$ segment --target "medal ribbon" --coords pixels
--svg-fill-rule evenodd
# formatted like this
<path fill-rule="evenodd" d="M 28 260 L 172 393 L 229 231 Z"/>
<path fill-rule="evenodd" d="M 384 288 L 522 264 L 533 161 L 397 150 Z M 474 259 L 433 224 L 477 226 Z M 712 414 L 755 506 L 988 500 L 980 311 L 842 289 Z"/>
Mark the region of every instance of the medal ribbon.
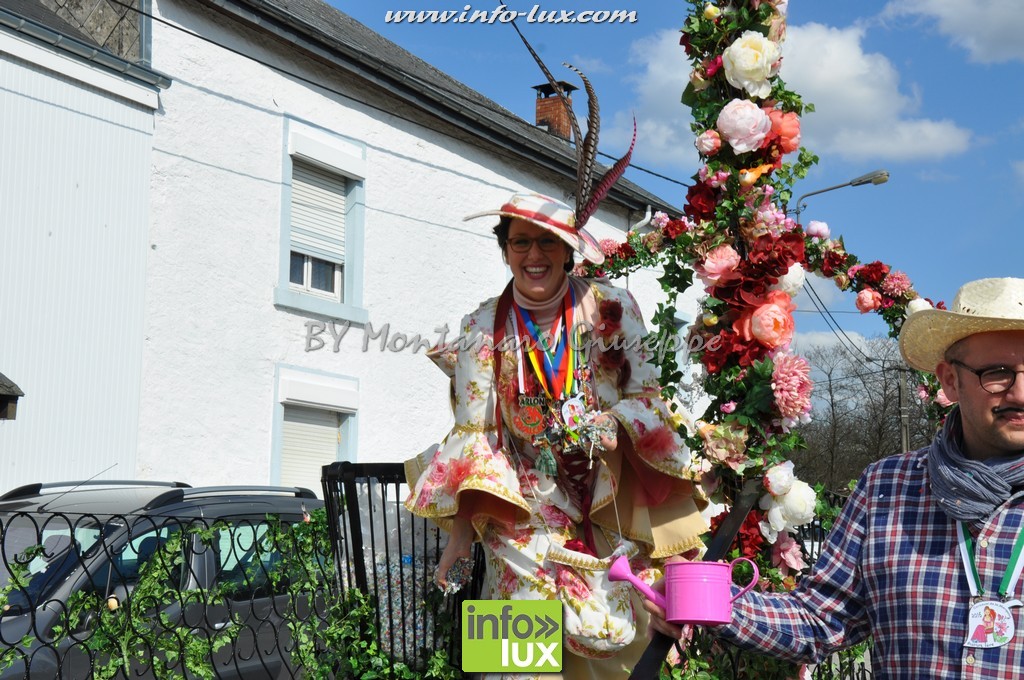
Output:
<path fill-rule="evenodd" d="M 974 558 L 974 543 L 970 533 L 963 522 L 957 522 L 958 546 L 972 597 L 978 597 L 984 595 L 985 591 L 981 586 L 981 582 Z M 1024 551 L 1024 531 L 1019 532 L 1014 544 L 1007 570 L 1003 577 L 998 593 L 1001 598 L 1006 599 L 1009 593 L 1013 592 L 1024 567 L 1024 560 L 1021 560 L 1021 556 Z"/>
<path fill-rule="evenodd" d="M 574 386 L 574 368 L 576 361 L 576 353 L 573 344 L 569 339 L 569 333 L 573 326 L 575 295 L 571 285 L 563 301 L 563 313 L 555 318 L 549 336 L 553 341 L 553 345 L 549 346 L 531 313 L 514 304 L 517 321 L 516 328 L 520 343 L 520 350 L 527 356 L 537 378 L 547 397 L 551 399 L 558 399 L 571 394 Z"/>

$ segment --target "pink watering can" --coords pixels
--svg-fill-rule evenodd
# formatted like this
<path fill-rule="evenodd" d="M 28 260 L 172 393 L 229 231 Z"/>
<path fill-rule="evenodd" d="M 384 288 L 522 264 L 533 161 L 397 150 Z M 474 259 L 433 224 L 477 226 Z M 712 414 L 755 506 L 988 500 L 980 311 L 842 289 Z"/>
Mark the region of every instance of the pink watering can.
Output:
<path fill-rule="evenodd" d="M 755 563 L 746 558 L 738 558 L 730 563 L 712 562 L 674 562 L 665 565 L 665 595 L 658 593 L 632 573 L 627 556 L 619 556 L 611 565 L 608 576 L 611 581 L 628 581 L 644 595 L 666 610 L 666 619 L 670 622 L 680 624 L 701 624 L 705 625 L 726 624 L 731 621 L 733 601 L 751 589 L 759 581 L 759 571 Z M 747 561 L 753 568 L 753 579 L 735 597 L 731 596 L 732 571 L 735 564 L 741 561 Z"/>

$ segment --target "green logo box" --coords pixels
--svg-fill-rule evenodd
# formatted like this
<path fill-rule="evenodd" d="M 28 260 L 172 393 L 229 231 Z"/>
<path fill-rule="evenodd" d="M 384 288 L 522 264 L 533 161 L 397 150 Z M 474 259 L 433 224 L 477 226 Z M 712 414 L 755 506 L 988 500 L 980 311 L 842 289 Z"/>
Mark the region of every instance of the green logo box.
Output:
<path fill-rule="evenodd" d="M 469 600 L 463 602 L 461 615 L 462 647 L 462 671 L 467 672 L 513 672 L 552 673 L 561 671 L 563 638 L 562 617 L 562 602 L 556 601 Z"/>

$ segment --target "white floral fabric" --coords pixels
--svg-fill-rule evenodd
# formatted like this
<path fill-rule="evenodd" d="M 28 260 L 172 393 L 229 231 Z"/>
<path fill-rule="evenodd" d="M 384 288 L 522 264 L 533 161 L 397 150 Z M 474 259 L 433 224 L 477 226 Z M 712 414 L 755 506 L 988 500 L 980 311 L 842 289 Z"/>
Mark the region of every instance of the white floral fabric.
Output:
<path fill-rule="evenodd" d="M 490 299 L 463 320 L 461 346 L 437 349 L 438 362 L 454 372 L 455 427 L 440 445 L 406 464 L 411 492 L 405 506 L 415 514 L 431 518 L 447 528 L 455 514 L 468 515 L 486 550 L 489 592 L 484 595 L 496 599 L 559 599 L 564 603 L 565 648 L 589 659 L 610 657 L 630 643 L 637 634 L 628 584 L 608 582 L 606 571 L 613 555 L 629 554 L 635 572 L 651 581 L 658 577 L 657 559 L 702 546 L 700 536 L 706 529 L 694 499 L 690 453 L 675 430 L 674 421 L 662 398 L 654 367 L 648 362 L 656 348 L 647 339 L 639 308 L 629 293 L 601 281 L 570 278 L 577 299 L 576 318 L 588 328 L 581 345 L 590 348 L 582 375 L 589 400 L 618 421 L 627 435 L 615 453 L 601 455 L 584 482 L 590 505 L 589 521 L 613 553 L 594 556 L 580 549 L 585 508 L 578 483 L 574 484 L 564 475 L 562 451 L 557 451 L 559 474 L 549 475 L 532 467 L 537 454 L 523 429 L 516 399 L 521 382 L 516 351 L 503 351 L 499 378 L 495 386 L 494 324 L 498 298 Z M 488 501 L 464 504 L 467 492 L 481 492 Z M 500 408 L 503 446 L 498 445 L 496 405 Z"/>

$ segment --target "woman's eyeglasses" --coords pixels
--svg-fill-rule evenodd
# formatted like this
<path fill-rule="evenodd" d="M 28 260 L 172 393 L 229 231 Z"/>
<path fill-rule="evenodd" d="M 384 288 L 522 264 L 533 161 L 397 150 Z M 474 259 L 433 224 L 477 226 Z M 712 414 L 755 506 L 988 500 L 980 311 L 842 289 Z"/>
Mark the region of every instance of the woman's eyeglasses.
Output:
<path fill-rule="evenodd" d="M 557 249 L 563 241 L 555 237 L 549 236 L 543 236 L 536 238 L 517 237 L 508 239 L 507 244 L 512 251 L 519 253 L 527 253 L 530 249 L 535 241 L 542 252 L 551 252 Z"/>
<path fill-rule="evenodd" d="M 949 363 L 957 365 L 976 375 L 982 388 L 986 391 L 992 394 L 1001 394 L 1012 388 L 1019 373 L 1024 373 L 1024 370 L 1016 371 L 1012 369 L 1004 367 L 999 367 L 979 370 L 971 367 L 958 360 L 950 360 Z"/>

